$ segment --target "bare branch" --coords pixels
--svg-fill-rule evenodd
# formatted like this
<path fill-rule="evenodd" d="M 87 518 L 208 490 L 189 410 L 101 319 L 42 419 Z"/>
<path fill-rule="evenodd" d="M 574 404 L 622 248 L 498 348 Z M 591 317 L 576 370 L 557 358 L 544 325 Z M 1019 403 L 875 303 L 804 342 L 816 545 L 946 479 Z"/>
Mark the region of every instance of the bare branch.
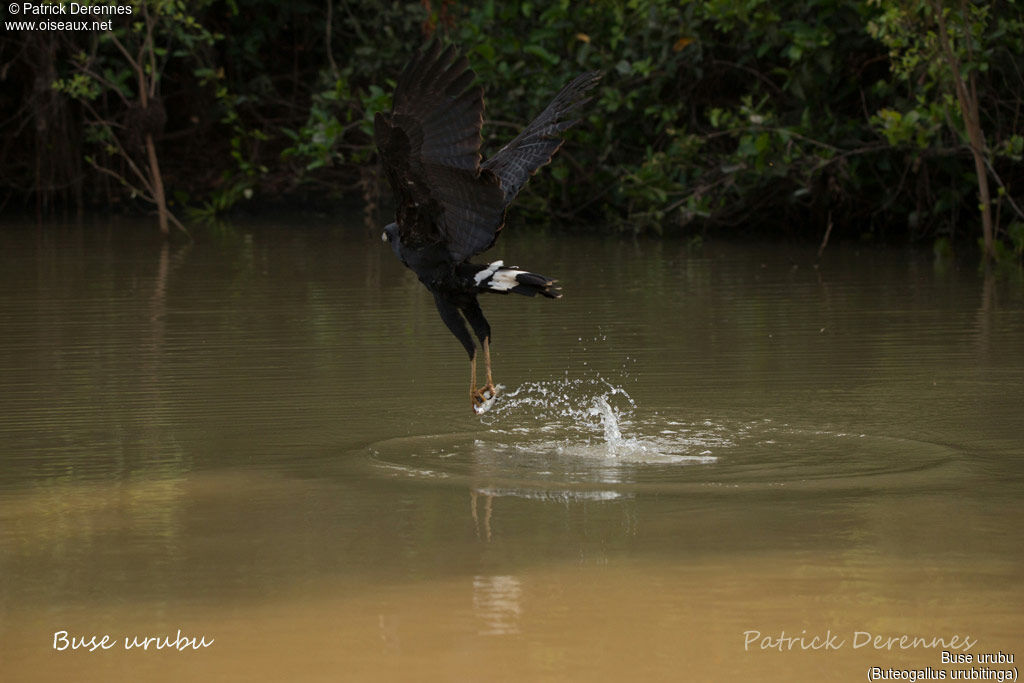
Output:
<path fill-rule="evenodd" d="M 116 94 L 127 107 L 130 104 L 128 100 L 121 91 L 119 87 L 107 78 L 89 68 L 83 64 L 80 64 L 76 66 L 78 70 L 83 73 L 98 81 Z"/>
<path fill-rule="evenodd" d="M 999 175 L 987 157 L 983 157 L 983 160 L 989 172 L 998 185 L 1004 192 L 1004 196 L 1008 201 L 1011 206 L 1020 218 L 1024 219 L 1024 213 L 1015 201 Z"/>
<path fill-rule="evenodd" d="M 126 187 L 132 192 L 148 202 L 153 203 L 152 197 L 144 191 L 132 184 L 121 174 L 97 163 L 92 157 L 86 157 L 87 162 L 95 169 L 101 173 L 110 176 Z"/>

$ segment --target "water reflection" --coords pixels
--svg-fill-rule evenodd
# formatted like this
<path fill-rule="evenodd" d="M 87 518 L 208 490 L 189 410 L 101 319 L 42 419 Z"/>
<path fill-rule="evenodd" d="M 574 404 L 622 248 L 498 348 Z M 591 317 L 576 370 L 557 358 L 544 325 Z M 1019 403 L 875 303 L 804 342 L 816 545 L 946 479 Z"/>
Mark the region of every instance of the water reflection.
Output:
<path fill-rule="evenodd" d="M 510 575 L 495 575 L 489 576 L 479 575 L 473 577 L 473 608 L 481 624 L 478 633 L 485 636 L 498 635 L 514 635 L 520 632 L 519 622 L 522 612 L 522 585 L 519 579 Z"/>
<path fill-rule="evenodd" d="M 489 542 L 492 536 L 491 527 L 491 518 L 493 511 L 493 503 L 494 495 L 486 491 L 481 493 L 475 489 L 470 491 L 470 495 L 471 513 L 474 527 L 477 537 Z M 478 498 L 483 497 L 483 506 L 482 525 L 481 522 L 481 517 L 478 513 Z"/>
<path fill-rule="evenodd" d="M 362 679 L 407 677 L 408 671 L 506 671 L 527 679 L 598 675 L 664 678 L 683 670 L 710 681 L 721 671 L 696 664 L 704 653 L 742 678 L 768 678 L 763 660 L 736 659 L 741 629 L 842 622 L 852 628 L 968 629 L 992 648 L 1018 640 L 1024 548 L 1014 541 L 1023 522 L 1020 406 L 1024 401 L 1024 295 L 1018 283 L 908 254 L 829 248 L 818 267 L 796 249 L 712 246 L 695 253 L 678 243 L 535 236 L 510 245 L 521 260 L 561 276 L 566 296 L 552 307 L 485 302 L 496 330 L 530 330 L 530 335 L 495 339 L 495 366 L 509 391 L 483 420 L 465 414 L 462 357 L 417 282 L 375 241 L 360 243 L 344 228 L 278 226 L 208 235 L 186 248 L 83 231 L 0 232 L 0 660 L 13 679 L 62 678 L 109 680 L 123 675 L 124 658 L 59 659 L 45 648 L 46 633 L 60 627 L 148 634 L 186 629 L 218 638 L 204 659 L 129 663 L 141 678 L 207 677 L 316 678 L 342 671 Z M 795 659 L 771 665 L 820 679 L 825 668 Z M 844 673 L 863 670 L 851 653 Z"/>

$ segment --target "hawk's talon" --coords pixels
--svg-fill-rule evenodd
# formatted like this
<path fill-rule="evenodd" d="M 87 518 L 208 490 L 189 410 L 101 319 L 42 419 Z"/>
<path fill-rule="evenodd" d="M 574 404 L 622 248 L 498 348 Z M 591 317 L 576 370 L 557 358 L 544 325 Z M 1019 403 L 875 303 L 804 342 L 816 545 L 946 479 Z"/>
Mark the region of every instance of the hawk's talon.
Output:
<path fill-rule="evenodd" d="M 471 406 L 475 414 L 482 414 L 490 409 L 498 394 L 498 390 L 491 382 L 478 389 L 474 389 L 471 393 Z"/>

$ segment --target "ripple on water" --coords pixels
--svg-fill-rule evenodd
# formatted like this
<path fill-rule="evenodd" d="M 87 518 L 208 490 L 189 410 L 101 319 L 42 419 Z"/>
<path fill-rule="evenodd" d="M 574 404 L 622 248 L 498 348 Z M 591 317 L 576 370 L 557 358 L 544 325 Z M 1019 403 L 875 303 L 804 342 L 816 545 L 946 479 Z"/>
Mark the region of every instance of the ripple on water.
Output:
<path fill-rule="evenodd" d="M 909 439 L 754 420 L 703 418 L 688 421 L 657 414 L 645 414 L 625 390 L 603 380 L 567 380 L 528 383 L 506 393 L 482 419 L 480 431 L 387 439 L 368 446 L 366 454 L 378 474 L 427 480 L 452 480 L 489 495 L 507 495 L 548 500 L 611 500 L 646 490 L 683 492 L 713 489 L 759 490 L 769 488 L 808 490 L 879 488 L 939 488 L 955 484 L 956 451 L 943 445 Z"/>

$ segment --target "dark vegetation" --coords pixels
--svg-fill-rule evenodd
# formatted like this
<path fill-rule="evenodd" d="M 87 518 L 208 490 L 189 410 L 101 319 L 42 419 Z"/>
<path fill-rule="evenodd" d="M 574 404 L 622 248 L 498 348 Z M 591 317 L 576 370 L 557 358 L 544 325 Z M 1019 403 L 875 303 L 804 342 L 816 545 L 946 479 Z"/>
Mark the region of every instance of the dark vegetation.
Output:
<path fill-rule="evenodd" d="M 509 139 L 574 75 L 592 68 L 608 72 L 601 89 L 561 154 L 526 187 L 511 220 L 661 234 L 713 235 L 739 232 L 811 240 L 930 241 L 941 247 L 979 242 L 986 257 L 1019 259 L 1024 251 L 1024 6 L 1022 0 L 701 0 L 619 0 L 516 2 L 305 0 L 194 1 L 134 2 L 131 16 L 114 16 L 111 32 L 5 30 L 0 50 L 0 207 L 46 215 L 77 210 L 157 210 L 161 228 L 278 201 L 304 205 L 360 196 L 373 220 L 384 193 L 372 143 L 372 114 L 388 106 L 394 79 L 412 51 L 436 31 L 465 48 L 486 90 L 485 154 Z"/>

